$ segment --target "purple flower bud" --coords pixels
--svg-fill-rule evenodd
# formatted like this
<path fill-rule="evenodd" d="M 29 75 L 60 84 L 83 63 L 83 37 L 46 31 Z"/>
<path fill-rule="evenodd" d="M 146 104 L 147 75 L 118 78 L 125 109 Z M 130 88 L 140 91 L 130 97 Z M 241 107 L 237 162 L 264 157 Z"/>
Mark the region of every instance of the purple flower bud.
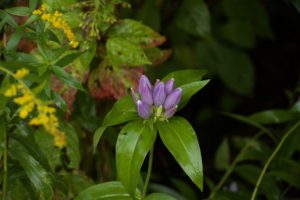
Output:
<path fill-rule="evenodd" d="M 132 88 L 130 88 L 131 92 L 131 96 L 135 104 L 136 102 L 137 104 L 138 99 L 136 94 L 135 93 L 134 89 Z"/>
<path fill-rule="evenodd" d="M 150 106 L 148 104 L 143 102 L 144 101 L 139 100 L 138 99 L 137 104 L 138 115 L 144 119 L 148 119 L 152 114 L 152 110 Z"/>
<path fill-rule="evenodd" d="M 175 114 L 176 111 L 178 106 L 176 105 L 172 107 L 167 110 L 165 110 L 164 115 L 167 119 L 171 117 Z"/>
<path fill-rule="evenodd" d="M 153 101 L 156 106 L 162 105 L 164 102 L 166 98 L 165 86 L 163 82 L 157 82 L 155 85 L 155 86 L 153 90 Z"/>
<path fill-rule="evenodd" d="M 139 91 L 141 98 L 141 100 L 149 105 L 152 105 L 153 104 L 152 93 L 152 87 L 150 82 L 148 78 L 144 75 L 142 75 L 139 82 Z"/>
<path fill-rule="evenodd" d="M 167 97 L 164 103 L 164 109 L 167 110 L 175 106 L 180 102 L 182 94 L 182 89 L 179 87 L 177 88 L 170 93 Z"/>
<path fill-rule="evenodd" d="M 174 83 L 174 79 L 173 78 L 171 79 L 170 80 L 166 82 L 165 87 L 166 94 L 169 95 L 173 90 Z"/>

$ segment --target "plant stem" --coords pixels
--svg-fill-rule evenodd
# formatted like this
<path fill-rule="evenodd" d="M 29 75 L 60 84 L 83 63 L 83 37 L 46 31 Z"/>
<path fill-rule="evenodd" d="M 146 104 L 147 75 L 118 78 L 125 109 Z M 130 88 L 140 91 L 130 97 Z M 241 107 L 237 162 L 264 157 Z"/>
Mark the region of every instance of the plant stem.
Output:
<path fill-rule="evenodd" d="M 146 196 L 147 190 L 151 175 L 152 168 L 153 162 L 153 158 L 154 148 L 152 147 L 150 151 L 149 159 L 148 164 L 147 174 L 144 186 L 142 195 L 142 199 L 144 199 Z"/>
<path fill-rule="evenodd" d="M 264 132 L 262 131 L 260 132 L 259 132 L 251 139 L 252 140 L 246 143 L 246 144 L 241 150 L 235 158 L 234 160 L 223 176 L 221 180 L 219 181 L 217 185 L 212 192 L 209 197 L 209 198 L 213 198 L 218 191 L 219 191 L 226 181 L 233 171 L 240 160 L 240 158 L 245 152 L 252 144 L 253 140 L 254 141 L 261 136 Z"/>
<path fill-rule="evenodd" d="M 251 200 L 255 200 L 256 195 L 258 191 L 258 189 L 268 168 L 271 162 L 274 158 L 282 146 L 285 141 L 294 130 L 300 125 L 300 121 L 298 121 L 295 125 L 286 132 L 271 155 L 268 159 L 261 172 L 259 177 L 257 181 L 253 192 L 251 198 Z"/>
<path fill-rule="evenodd" d="M 0 124 L 1 123 L 2 123 L 1 126 L 4 126 L 3 128 L 1 128 L 4 132 L 4 141 L 3 158 L 4 172 L 3 176 L 2 193 L 2 199 L 5 200 L 7 199 L 7 170 L 8 172 L 7 167 L 7 143 L 8 145 L 7 138 L 7 133 L 5 128 L 5 125 L 4 121 L 1 120 Z"/>

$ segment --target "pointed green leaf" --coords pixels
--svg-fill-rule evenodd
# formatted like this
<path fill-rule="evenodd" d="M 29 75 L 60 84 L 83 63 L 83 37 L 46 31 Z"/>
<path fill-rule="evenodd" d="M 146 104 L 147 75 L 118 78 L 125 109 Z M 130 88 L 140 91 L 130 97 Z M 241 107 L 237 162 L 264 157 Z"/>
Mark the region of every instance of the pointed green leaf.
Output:
<path fill-rule="evenodd" d="M 123 183 L 117 182 L 108 182 L 100 184 L 91 186 L 80 193 L 74 200 L 133 200 L 136 198 L 132 198 L 126 191 L 126 190 L 122 184 Z M 137 191 L 135 195 L 139 200 L 140 197 L 140 193 Z"/>
<path fill-rule="evenodd" d="M 5 117 L 1 115 L 0 116 L 0 159 L 1 161 L 2 157 L 4 146 L 6 131 L 6 128 Z"/>
<path fill-rule="evenodd" d="M 102 126 L 112 126 L 116 125 L 121 124 L 128 121 L 139 118 L 137 114 L 136 107 L 136 106 L 130 96 L 127 96 L 119 100 L 114 104 L 112 108 L 105 117 L 103 121 Z"/>
<path fill-rule="evenodd" d="M 35 190 L 38 196 L 38 199 L 44 200 L 50 200 L 53 195 L 52 187 L 50 178 L 46 170 L 42 167 L 38 161 L 37 161 L 22 148 L 18 148 L 17 145 L 15 145 L 9 149 L 9 156 L 15 160 L 18 161 L 19 165 L 23 168 L 27 176 Z"/>
<path fill-rule="evenodd" d="M 170 73 L 162 79 L 163 82 L 167 81 L 172 78 L 174 78 L 175 82 L 175 84 L 177 87 L 183 85 L 188 84 L 192 82 L 200 81 L 204 76 L 206 73 L 207 75 L 207 70 L 178 70 L 180 71 L 175 71 Z"/>
<path fill-rule="evenodd" d="M 86 91 L 81 84 L 81 83 L 68 73 L 62 68 L 58 66 L 54 66 L 53 65 L 52 70 L 57 77 L 65 83 L 70 86 L 82 91 Z"/>
<path fill-rule="evenodd" d="M 100 126 L 95 132 L 93 138 L 93 153 L 97 152 L 96 151 L 97 146 L 103 134 L 107 127 L 103 126 Z"/>
<path fill-rule="evenodd" d="M 215 158 L 215 165 L 216 169 L 221 170 L 225 170 L 229 167 L 230 163 L 230 150 L 228 140 L 229 139 L 225 138 L 220 145 L 217 150 Z"/>
<path fill-rule="evenodd" d="M 191 83 L 180 86 L 182 90 L 182 95 L 181 100 L 179 104 L 178 109 L 179 110 L 187 104 L 191 97 L 204 87 L 209 81 L 210 80 L 205 80 L 201 81 L 191 82 Z"/>
<path fill-rule="evenodd" d="M 62 58 L 58 60 L 55 64 L 56 65 L 60 67 L 65 67 L 67 65 L 71 63 L 81 55 L 84 53 L 82 52 L 74 52 L 76 53 L 71 53 L 66 55 Z"/>
<path fill-rule="evenodd" d="M 67 137 L 67 144 L 66 148 L 68 157 L 70 162 L 69 163 L 69 167 L 77 169 L 79 166 L 81 158 L 80 152 L 80 148 L 79 139 L 76 131 L 73 126 L 69 125 L 71 124 L 66 123 L 64 127 L 64 131 Z"/>
<path fill-rule="evenodd" d="M 182 168 L 184 171 L 197 186 L 202 190 L 203 186 L 203 175 L 202 160 L 200 148 L 198 141 L 197 136 L 193 128 L 187 120 L 181 117 L 173 117 L 167 122 L 158 122 L 157 127 L 161 138 L 164 144 L 172 155 Z"/>
<path fill-rule="evenodd" d="M 287 122 L 294 120 L 296 120 L 300 118 L 300 116 L 299 112 L 295 112 L 286 110 L 281 110 L 277 109 L 279 110 L 268 110 L 260 112 L 255 113 L 250 116 L 249 115 L 249 119 L 258 123 L 263 124 L 275 124 Z"/>
<path fill-rule="evenodd" d="M 12 15 L 21 16 L 27 16 L 31 14 L 31 9 L 27 7 L 23 7 L 22 6 L 18 7 L 15 7 L 9 8 L 5 10 L 6 12 Z"/>
<path fill-rule="evenodd" d="M 156 136 L 156 130 L 155 128 L 143 123 L 143 120 L 133 121 L 128 123 L 121 131 L 120 135 L 118 137 L 116 145 L 116 162 L 118 177 L 130 194 L 132 194 L 135 192 L 140 176 L 140 170 L 146 156 L 150 150 L 153 146 Z"/>
<path fill-rule="evenodd" d="M 177 200 L 173 197 L 162 193 L 154 193 L 150 194 L 149 196 L 147 196 L 145 200 Z"/>

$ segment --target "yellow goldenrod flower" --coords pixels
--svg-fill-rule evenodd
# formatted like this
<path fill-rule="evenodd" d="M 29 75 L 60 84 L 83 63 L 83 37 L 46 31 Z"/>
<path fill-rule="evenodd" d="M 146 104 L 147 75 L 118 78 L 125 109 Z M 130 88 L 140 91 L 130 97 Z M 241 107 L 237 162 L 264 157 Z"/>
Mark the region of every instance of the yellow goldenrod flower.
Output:
<path fill-rule="evenodd" d="M 28 74 L 29 72 L 29 70 L 25 68 L 23 68 L 21 69 L 16 71 L 15 76 L 17 78 L 22 78 Z"/>
<path fill-rule="evenodd" d="M 17 95 L 17 86 L 18 85 L 14 84 L 10 86 L 10 88 L 5 91 L 4 96 L 8 97 L 12 97 Z"/>
<path fill-rule="evenodd" d="M 25 119 L 31 113 L 36 110 L 38 114 L 29 121 L 29 125 L 39 126 L 43 126 L 48 133 L 54 137 L 54 145 L 61 148 L 66 145 L 66 141 L 64 132 L 60 131 L 59 121 L 55 114 L 56 112 L 55 108 L 50 106 L 44 102 L 36 98 L 36 97 L 21 79 L 30 72 L 24 68 L 19 70 L 15 73 L 12 73 L 7 70 L 4 70 L 20 82 L 17 84 L 13 84 L 5 91 L 4 95 L 8 97 L 14 97 L 14 102 L 20 106 L 19 111 L 19 118 Z"/>
<path fill-rule="evenodd" d="M 50 22 L 53 27 L 58 29 L 62 29 L 67 38 L 68 38 L 70 46 L 73 48 L 76 48 L 79 44 L 78 40 L 77 42 L 76 39 L 76 38 L 70 27 L 67 23 L 62 17 L 62 13 L 56 11 L 53 13 L 48 13 L 46 10 L 46 6 L 45 4 L 41 4 L 43 5 L 38 9 L 34 10 L 32 13 L 35 15 L 39 15 L 43 21 Z"/>

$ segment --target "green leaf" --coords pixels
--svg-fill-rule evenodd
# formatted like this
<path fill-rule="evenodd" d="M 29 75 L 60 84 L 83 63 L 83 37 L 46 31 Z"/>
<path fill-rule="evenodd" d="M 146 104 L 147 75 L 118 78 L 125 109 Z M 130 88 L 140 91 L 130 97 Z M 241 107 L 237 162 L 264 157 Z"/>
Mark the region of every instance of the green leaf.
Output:
<path fill-rule="evenodd" d="M 287 122 L 297 120 L 300 118 L 300 114 L 297 112 L 290 111 L 286 110 L 281 110 L 277 109 L 279 110 L 269 110 L 255 113 L 250 116 L 249 115 L 249 119 L 258 123 L 263 124 L 275 124 Z"/>
<path fill-rule="evenodd" d="M 149 26 L 155 30 L 160 30 L 161 24 L 160 17 L 161 17 L 159 5 L 154 1 L 152 0 L 146 0 L 143 4 L 136 12 L 135 19 L 138 19 L 136 20 L 140 21 Z"/>
<path fill-rule="evenodd" d="M 261 169 L 254 165 L 246 164 L 242 164 L 237 166 L 236 167 L 235 172 L 241 177 L 253 185 L 255 185 L 260 174 L 261 170 Z M 277 181 L 272 177 L 268 175 L 265 175 L 264 178 L 261 183 L 261 189 L 263 192 L 267 197 L 267 199 L 280 199 L 280 191 L 276 183 Z"/>
<path fill-rule="evenodd" d="M 103 121 L 102 126 L 109 127 L 107 126 L 112 126 L 116 125 L 121 124 L 128 121 L 139 118 L 137 114 L 136 107 L 136 106 L 130 96 L 127 96 L 119 100 L 114 104 L 112 108 L 105 117 Z"/>
<path fill-rule="evenodd" d="M 175 71 L 170 73 L 161 80 L 164 81 L 164 82 L 170 80 L 172 77 L 175 81 L 175 85 L 178 86 L 179 86 L 191 83 L 192 82 L 200 81 L 204 76 L 207 72 L 207 70 L 178 70 L 180 71 Z"/>
<path fill-rule="evenodd" d="M 122 20 L 113 26 L 109 31 L 108 36 L 112 38 L 119 38 L 126 41 L 127 42 L 135 44 L 139 46 L 150 48 L 159 45 L 165 41 L 165 37 L 160 35 L 149 27 L 137 21 L 130 19 L 126 19 Z"/>
<path fill-rule="evenodd" d="M 67 65 L 71 63 L 77 58 L 81 55 L 82 55 L 82 52 L 77 52 L 75 53 L 71 53 L 65 56 L 56 62 L 54 65 L 61 67 L 65 67 Z"/>
<path fill-rule="evenodd" d="M 29 0 L 29 7 L 32 11 L 33 10 L 36 8 L 38 1 L 39 0 Z"/>
<path fill-rule="evenodd" d="M 67 137 L 67 144 L 66 148 L 68 157 L 70 162 L 69 165 L 70 168 L 73 168 L 78 169 L 79 167 L 80 162 L 81 158 L 80 151 L 80 147 L 78 135 L 76 131 L 72 125 L 68 123 L 67 122 L 64 126 L 64 130 Z"/>
<path fill-rule="evenodd" d="M 108 182 L 100 184 L 91 186 L 80 193 L 74 200 L 133 200 L 136 198 L 132 198 L 126 191 L 122 183 L 118 182 Z M 135 197 L 139 199 L 140 198 L 140 194 L 137 190 Z"/>
<path fill-rule="evenodd" d="M 18 27 L 10 37 L 7 44 L 6 50 L 9 51 L 10 51 L 16 48 L 24 34 L 24 29 L 19 27 L 19 29 Z"/>
<path fill-rule="evenodd" d="M 140 178 L 140 170 L 146 156 L 152 147 L 156 138 L 156 130 L 155 128 L 143 123 L 143 120 L 138 120 L 130 122 L 124 126 L 119 135 L 117 140 L 116 147 L 116 165 L 117 169 L 118 177 L 130 194 L 134 194 L 138 183 Z"/>
<path fill-rule="evenodd" d="M 221 170 L 225 170 L 229 167 L 230 163 L 230 150 L 228 140 L 226 137 L 222 142 L 220 146 L 218 147 L 215 158 L 215 165 L 216 169 Z"/>
<path fill-rule="evenodd" d="M 157 127 L 161 138 L 164 144 L 172 155 L 182 168 L 184 171 L 197 186 L 202 190 L 203 186 L 203 174 L 202 161 L 200 147 L 198 141 L 197 136 L 193 128 L 187 120 L 181 117 L 173 117 L 167 122 L 157 122 Z"/>
<path fill-rule="evenodd" d="M 97 152 L 96 151 L 97 146 L 103 134 L 107 127 L 103 126 L 100 126 L 95 132 L 93 138 L 93 153 Z"/>
<path fill-rule="evenodd" d="M 130 66 L 134 67 L 135 66 L 139 66 L 148 64 L 152 64 L 151 63 L 144 52 L 142 48 L 138 45 L 128 41 L 121 37 L 113 37 L 108 39 L 106 44 L 107 54 L 107 60 L 108 58 L 110 63 L 111 62 L 113 66 L 119 67 L 120 66 Z"/>
<path fill-rule="evenodd" d="M 51 181 L 47 172 L 34 158 L 21 148 L 19 148 L 15 145 L 9 149 L 9 156 L 13 159 L 17 161 L 24 170 L 27 176 L 35 190 L 38 196 L 38 199 L 45 200 L 49 199 L 50 200 L 53 195 L 53 193 L 51 185 Z"/>
<path fill-rule="evenodd" d="M 220 27 L 219 31 L 222 37 L 230 42 L 231 42 L 236 45 L 243 48 L 253 48 L 255 45 L 256 40 L 254 27 L 251 24 L 241 20 L 237 19 L 238 20 L 231 20 L 223 26 Z"/>
<path fill-rule="evenodd" d="M 0 161 L 2 158 L 4 147 L 6 131 L 6 124 L 5 120 L 6 121 L 4 116 L 2 115 L 0 115 Z"/>
<path fill-rule="evenodd" d="M 209 81 L 210 80 L 202 80 L 204 81 L 191 82 L 191 83 L 180 86 L 182 90 L 182 95 L 181 100 L 179 104 L 178 109 L 179 110 L 187 104 L 190 98 L 205 86 Z"/>
<path fill-rule="evenodd" d="M 0 31 L 5 23 L 6 23 L 13 27 L 13 28 L 17 28 L 18 26 L 18 25 L 12 16 L 3 10 L 0 10 L 0 18 L 2 19 L 0 23 Z"/>
<path fill-rule="evenodd" d="M 27 16 L 31 14 L 32 10 L 30 8 L 26 7 L 21 7 L 22 6 L 18 7 L 14 7 L 6 9 L 5 11 L 10 14 L 18 16 Z"/>
<path fill-rule="evenodd" d="M 254 87 L 254 82 L 255 77 L 254 68 L 252 64 L 251 60 L 247 54 L 239 49 L 230 47 L 213 40 L 214 39 L 209 39 L 199 42 L 196 46 L 196 53 L 200 62 L 203 67 L 208 67 L 209 71 L 217 75 L 224 83 L 228 88 L 237 93 L 246 96 L 252 95 Z"/>
<path fill-rule="evenodd" d="M 185 0 L 181 5 L 175 20 L 176 25 L 183 30 L 193 35 L 203 37 L 207 36 L 210 32 L 211 31 L 210 22 L 210 14 L 208 9 L 204 1 L 202 0 Z"/>
<path fill-rule="evenodd" d="M 70 86 L 82 91 L 86 91 L 83 87 L 80 82 L 76 80 L 73 76 L 68 73 L 62 68 L 58 66 L 52 66 L 52 68 L 51 68 L 54 74 L 61 80 L 69 86 Z"/>
<path fill-rule="evenodd" d="M 149 195 L 148 195 L 145 200 L 177 200 L 173 197 L 162 193 L 153 193 Z"/>
<path fill-rule="evenodd" d="M 247 117 L 241 115 L 230 113 L 222 113 L 226 116 L 230 117 L 239 121 L 247 124 L 257 128 L 266 133 L 275 141 L 276 141 L 276 140 L 272 133 L 266 128 L 262 125 L 252 120 Z"/>
<path fill-rule="evenodd" d="M 224 0 L 221 4 L 224 10 L 225 14 L 229 19 L 230 20 L 240 20 L 244 22 L 242 23 L 248 23 L 252 24 L 254 30 L 257 35 L 262 37 L 271 38 L 273 37 L 272 31 L 269 23 L 268 14 L 261 1 L 257 0 Z"/>

